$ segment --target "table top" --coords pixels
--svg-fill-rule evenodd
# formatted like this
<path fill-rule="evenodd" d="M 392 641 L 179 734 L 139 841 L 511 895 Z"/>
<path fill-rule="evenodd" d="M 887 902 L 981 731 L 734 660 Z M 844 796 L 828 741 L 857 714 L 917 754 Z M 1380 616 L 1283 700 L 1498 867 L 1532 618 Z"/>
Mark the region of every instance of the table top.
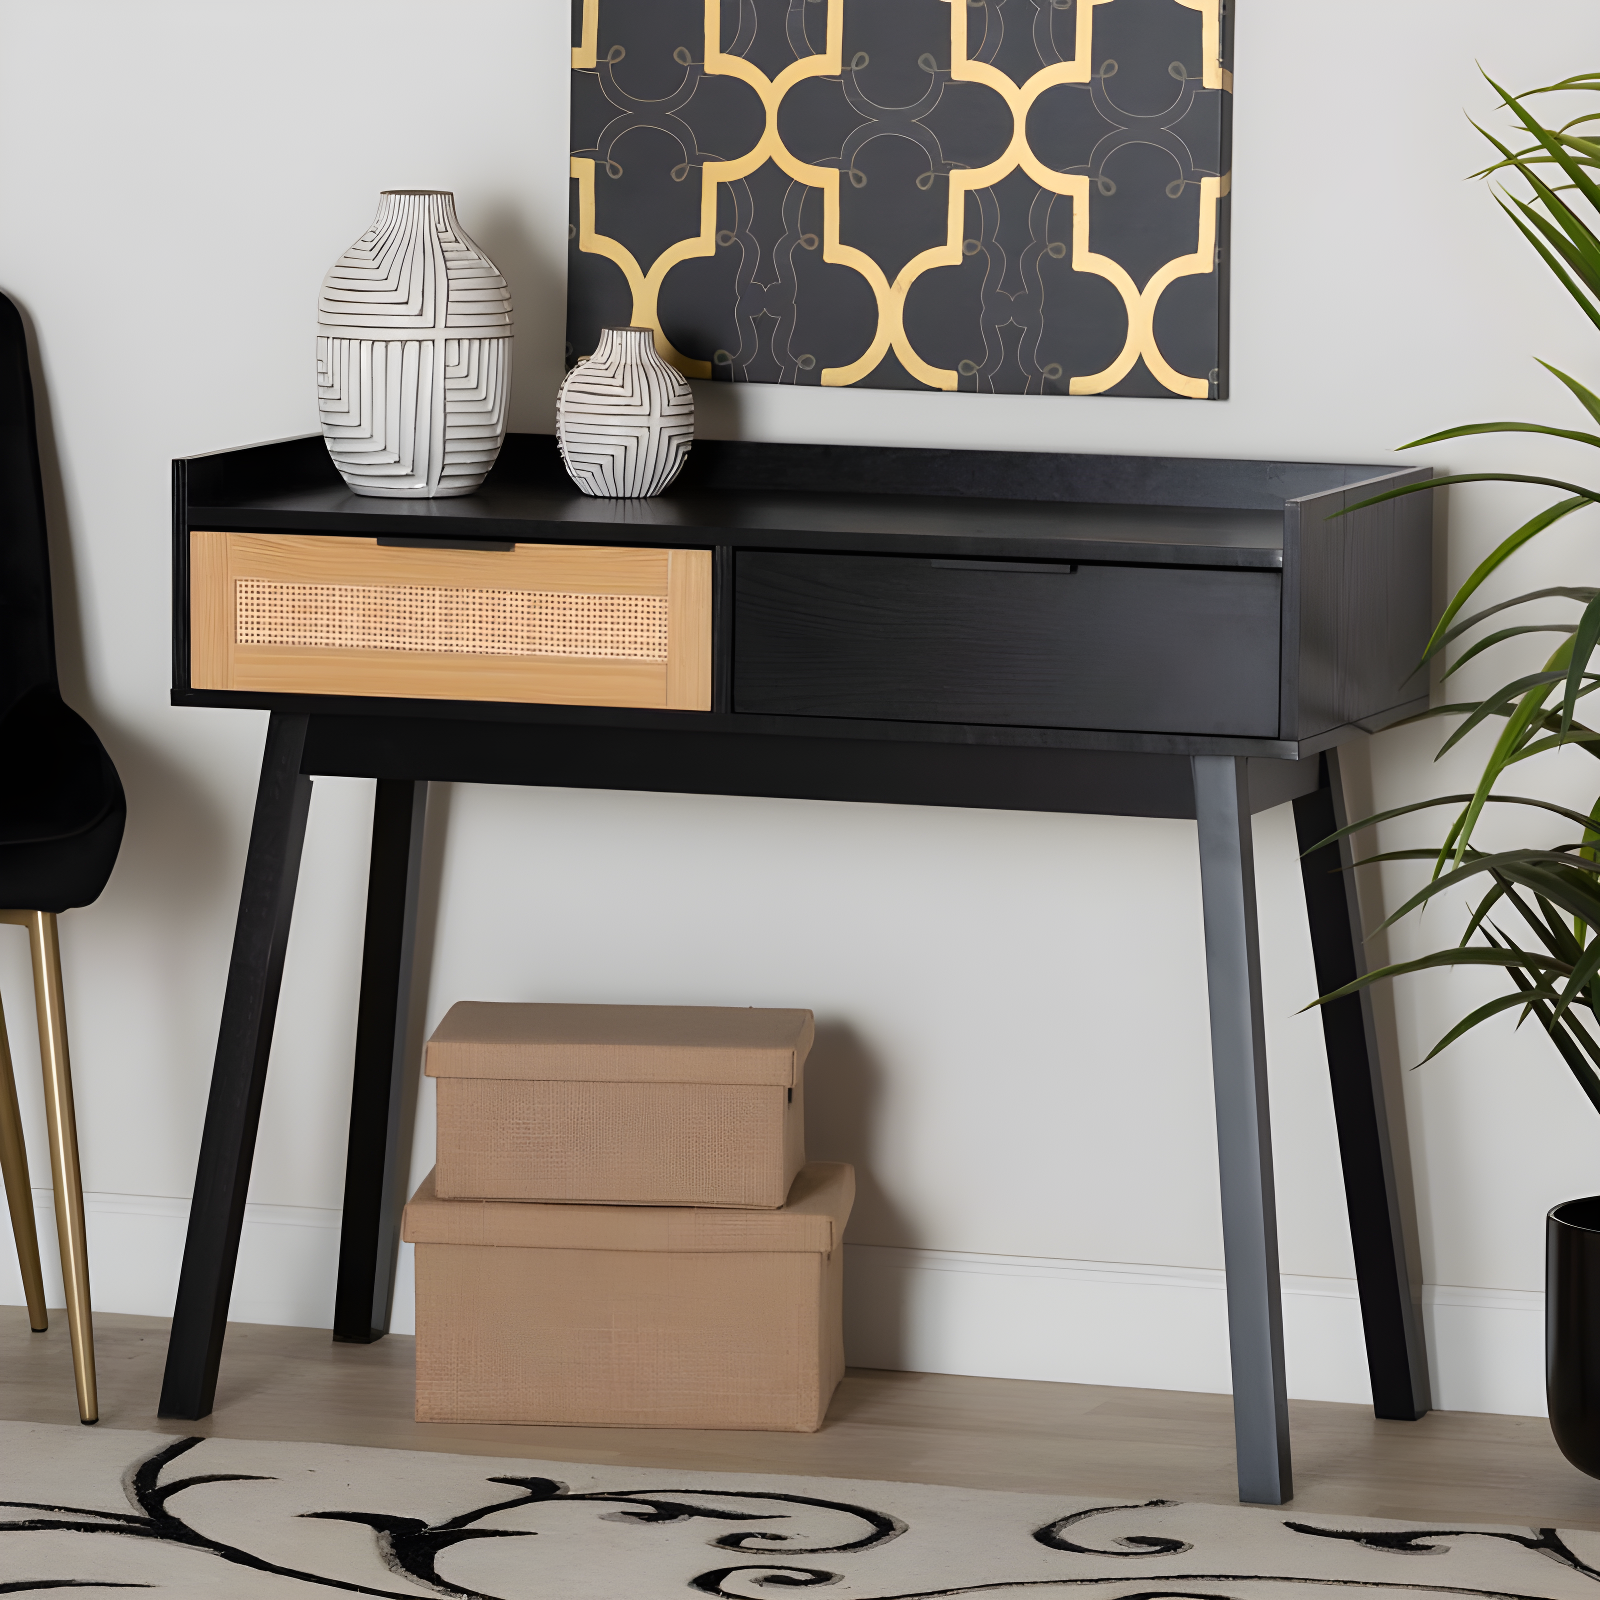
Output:
<path fill-rule="evenodd" d="M 1376 466 L 763 445 L 699 440 L 680 480 L 654 500 L 610 500 L 582 496 L 566 477 L 550 435 L 510 435 L 497 467 L 477 494 L 449 499 L 401 500 L 355 495 L 344 486 L 317 437 L 185 461 L 189 527 L 430 539 L 693 545 L 736 544 L 743 548 L 828 549 L 977 558 L 1118 561 L 1183 566 L 1277 568 L 1284 564 L 1284 508 L 1293 498 L 1382 476 L 1388 469 Z"/>

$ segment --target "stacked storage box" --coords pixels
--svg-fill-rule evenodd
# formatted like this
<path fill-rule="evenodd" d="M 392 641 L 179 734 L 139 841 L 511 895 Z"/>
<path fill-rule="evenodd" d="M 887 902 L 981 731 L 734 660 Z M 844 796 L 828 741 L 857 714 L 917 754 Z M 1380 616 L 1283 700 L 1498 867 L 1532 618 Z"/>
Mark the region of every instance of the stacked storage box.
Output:
<path fill-rule="evenodd" d="M 417 1246 L 417 1419 L 814 1431 L 842 1374 L 842 1235 L 855 1193 L 850 1166 L 803 1162 L 803 1067 L 814 1033 L 809 1011 L 759 1009 L 461 1003 L 451 1009 L 427 1045 L 426 1071 L 438 1085 L 438 1161 L 405 1210 L 404 1237 Z"/>

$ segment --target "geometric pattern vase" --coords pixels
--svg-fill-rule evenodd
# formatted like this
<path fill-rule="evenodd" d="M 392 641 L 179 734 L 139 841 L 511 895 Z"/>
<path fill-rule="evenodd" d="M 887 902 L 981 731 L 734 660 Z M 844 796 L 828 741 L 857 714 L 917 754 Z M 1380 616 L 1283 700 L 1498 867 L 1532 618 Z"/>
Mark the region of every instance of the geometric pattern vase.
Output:
<path fill-rule="evenodd" d="M 351 489 L 358 494 L 402 498 L 437 498 L 469 494 L 478 488 L 497 458 L 505 434 L 510 387 L 512 311 L 508 286 L 494 265 L 461 229 L 450 192 L 385 191 L 373 224 L 337 261 L 323 282 L 318 313 L 317 384 L 322 429 L 331 457 Z"/>
<path fill-rule="evenodd" d="M 600 341 L 593 355 L 580 361 L 565 377 L 557 393 L 557 439 L 566 471 L 585 494 L 606 497 L 647 497 L 659 494 L 676 478 L 694 441 L 693 397 L 687 380 L 657 353 L 650 328 L 608 327 L 600 330 Z"/>

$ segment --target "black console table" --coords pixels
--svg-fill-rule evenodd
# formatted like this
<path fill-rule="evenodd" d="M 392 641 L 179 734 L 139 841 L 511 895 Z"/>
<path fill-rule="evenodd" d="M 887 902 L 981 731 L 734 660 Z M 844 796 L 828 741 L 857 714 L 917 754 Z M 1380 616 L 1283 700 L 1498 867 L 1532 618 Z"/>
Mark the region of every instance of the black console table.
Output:
<path fill-rule="evenodd" d="M 1337 746 L 1423 707 L 1426 685 L 1413 674 L 1430 624 L 1430 496 L 1417 495 L 1329 520 L 1371 494 L 1428 476 L 1370 466 L 699 442 L 680 481 L 656 501 L 595 501 L 575 493 L 547 436 L 512 436 L 484 489 L 472 498 L 404 502 L 350 495 L 315 437 L 175 462 L 173 703 L 265 709 L 270 717 L 160 1408 L 165 1417 L 200 1418 L 213 1403 L 313 774 L 375 777 L 377 785 L 334 1338 L 369 1342 L 386 1330 L 404 1166 L 396 1142 L 425 787 L 430 779 L 1194 818 L 1198 819 L 1240 1496 L 1278 1504 L 1292 1495 L 1250 815 L 1292 799 L 1303 847 L 1344 823 Z M 1416 1296 L 1408 1275 L 1371 1013 L 1355 998 L 1323 1011 L 1375 1410 L 1410 1420 L 1430 1407 Z M 1304 862 L 1317 980 L 1325 991 L 1355 976 L 1360 958 L 1349 852 L 1330 846 Z"/>

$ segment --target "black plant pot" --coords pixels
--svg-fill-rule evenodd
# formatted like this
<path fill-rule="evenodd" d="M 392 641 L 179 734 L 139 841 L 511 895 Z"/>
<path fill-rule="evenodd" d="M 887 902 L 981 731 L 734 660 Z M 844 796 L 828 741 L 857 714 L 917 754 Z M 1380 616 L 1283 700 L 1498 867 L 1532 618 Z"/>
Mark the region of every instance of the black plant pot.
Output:
<path fill-rule="evenodd" d="M 1557 1444 L 1569 1462 L 1588 1475 L 1600 1478 L 1600 1195 L 1568 1201 L 1552 1209 L 1547 1216 L 1546 1321 L 1547 1396 L 1550 1424 Z"/>

